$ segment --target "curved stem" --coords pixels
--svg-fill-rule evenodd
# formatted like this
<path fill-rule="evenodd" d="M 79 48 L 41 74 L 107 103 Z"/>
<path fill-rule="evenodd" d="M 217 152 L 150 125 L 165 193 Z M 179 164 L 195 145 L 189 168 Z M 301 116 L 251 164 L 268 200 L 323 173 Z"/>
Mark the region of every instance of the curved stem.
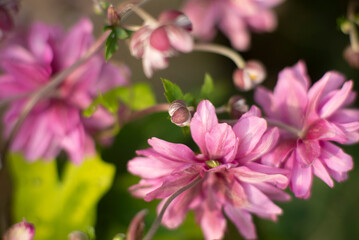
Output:
<path fill-rule="evenodd" d="M 159 214 L 155 220 L 150 228 L 150 229 L 146 235 L 143 240 L 151 240 L 155 234 L 160 225 L 164 214 L 167 208 L 174 199 L 182 193 L 196 185 L 201 181 L 202 181 L 202 178 L 199 176 L 193 181 L 187 185 L 183 187 L 171 195 L 167 200 L 161 210 Z"/>
<path fill-rule="evenodd" d="M 245 61 L 238 52 L 235 51 L 230 48 L 221 45 L 215 44 L 206 43 L 203 43 L 194 45 L 193 50 L 206 52 L 210 52 L 225 56 L 226 57 L 230 59 L 236 64 L 239 69 L 243 69 L 245 67 L 246 63 Z"/>
<path fill-rule="evenodd" d="M 278 127 L 294 134 L 299 137 L 301 137 L 301 130 L 295 128 L 286 124 L 279 122 L 271 120 L 266 119 L 266 120 L 269 125 Z"/>
<path fill-rule="evenodd" d="M 169 110 L 170 104 L 166 103 L 162 103 L 164 104 L 158 104 L 144 109 L 139 111 L 131 112 L 128 118 L 126 118 L 126 123 L 129 122 L 133 121 L 150 114 L 158 112 L 165 112 Z"/>
<path fill-rule="evenodd" d="M 359 51 L 358 33 L 356 28 L 355 24 L 351 24 L 351 29 L 350 27 L 349 33 L 350 43 L 353 50 L 353 51 L 358 53 Z M 352 23 L 355 19 L 355 9 L 356 5 L 354 2 L 350 2 L 348 6 L 348 18 Z"/>
<path fill-rule="evenodd" d="M 25 119 L 38 102 L 43 98 L 47 96 L 52 93 L 54 89 L 60 85 L 70 74 L 87 61 L 95 54 L 99 51 L 105 42 L 107 38 L 111 31 L 108 30 L 102 34 L 99 38 L 89 49 L 85 54 L 72 65 L 68 68 L 61 72 L 48 82 L 45 86 L 41 88 L 37 91 L 31 94 L 30 98 L 25 105 L 23 109 L 15 123 L 10 133 L 8 138 L 3 147 L 1 152 L 1 156 L 0 160 L 2 161 L 6 156 L 11 143 L 15 137 Z"/>
<path fill-rule="evenodd" d="M 132 14 L 135 13 L 141 18 L 145 21 L 146 21 L 153 24 L 157 24 L 157 22 L 158 21 L 140 7 L 144 5 L 151 0 L 144 0 L 137 4 L 135 4 L 131 3 L 125 6 L 130 9 L 124 13 L 121 17 L 121 22 L 122 22 L 126 19 Z"/>

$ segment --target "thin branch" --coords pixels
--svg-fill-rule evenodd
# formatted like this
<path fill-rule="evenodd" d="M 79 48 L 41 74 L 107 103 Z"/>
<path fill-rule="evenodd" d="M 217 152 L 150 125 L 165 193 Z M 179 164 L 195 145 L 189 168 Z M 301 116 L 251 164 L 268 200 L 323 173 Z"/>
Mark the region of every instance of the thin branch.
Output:
<path fill-rule="evenodd" d="M 107 38 L 111 31 L 105 31 L 99 38 L 89 49 L 85 54 L 72 65 L 68 68 L 61 72 L 52 79 L 43 87 L 37 91 L 31 94 L 30 98 L 25 105 L 23 109 L 15 123 L 1 151 L 0 159 L 3 163 L 6 156 L 10 146 L 12 142 L 20 128 L 22 124 L 31 111 L 40 100 L 45 97 L 52 93 L 54 89 L 60 85 L 70 74 L 87 61 L 95 54 L 99 51 L 105 42 Z"/>
<path fill-rule="evenodd" d="M 158 112 L 165 112 L 169 110 L 170 104 L 166 103 L 162 103 L 164 104 L 158 104 L 144 109 L 139 111 L 131 112 L 128 118 L 126 118 L 126 122 L 130 122 L 138 119 L 147 115 Z"/>
<path fill-rule="evenodd" d="M 183 187 L 171 195 L 167 200 L 161 210 L 159 214 L 155 220 L 150 228 L 150 229 L 146 235 L 143 240 L 151 240 L 154 236 L 161 223 L 163 216 L 166 210 L 172 201 L 178 196 L 182 193 L 198 184 L 198 183 L 202 181 L 202 178 L 199 176 L 193 181 L 187 185 Z"/>
<path fill-rule="evenodd" d="M 230 59 L 236 64 L 239 69 L 243 69 L 245 67 L 246 63 L 239 53 L 230 48 L 217 44 L 206 43 L 202 43 L 200 44 L 196 44 L 193 49 L 193 50 L 206 52 L 210 52 L 225 56 L 226 57 Z"/>

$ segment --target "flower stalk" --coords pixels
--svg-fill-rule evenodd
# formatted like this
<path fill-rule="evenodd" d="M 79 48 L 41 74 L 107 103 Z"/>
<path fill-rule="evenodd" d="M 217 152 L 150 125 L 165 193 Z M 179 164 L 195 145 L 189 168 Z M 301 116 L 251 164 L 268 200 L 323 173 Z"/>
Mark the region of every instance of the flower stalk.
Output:
<path fill-rule="evenodd" d="M 159 214 L 155 220 L 150 228 L 150 229 L 146 235 L 143 240 L 151 240 L 154 236 L 160 225 L 165 212 L 167 208 L 175 198 L 187 190 L 193 187 L 203 180 L 202 179 L 200 176 L 187 185 L 178 190 L 169 197 L 162 208 Z"/>

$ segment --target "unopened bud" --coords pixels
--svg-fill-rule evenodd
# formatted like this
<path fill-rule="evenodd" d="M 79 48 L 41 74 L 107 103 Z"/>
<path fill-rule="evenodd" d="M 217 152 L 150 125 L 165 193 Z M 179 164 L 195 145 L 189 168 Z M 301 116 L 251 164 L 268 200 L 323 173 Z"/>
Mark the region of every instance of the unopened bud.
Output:
<path fill-rule="evenodd" d="M 246 103 L 246 99 L 241 96 L 237 95 L 234 96 L 232 96 L 228 102 L 229 111 L 232 117 L 236 119 L 238 119 L 245 113 L 250 109 Z"/>
<path fill-rule="evenodd" d="M 68 236 L 68 240 L 89 240 L 89 238 L 87 234 L 85 232 L 81 231 L 75 231 L 71 232 Z"/>
<path fill-rule="evenodd" d="M 187 107 L 186 103 L 182 100 L 176 100 L 172 102 L 169 108 L 169 114 L 171 117 L 171 122 L 177 125 L 178 126 L 183 127 L 189 125 L 191 118 L 191 114 Z"/>
<path fill-rule="evenodd" d="M 238 89 L 245 91 L 248 91 L 254 88 L 262 82 L 263 82 L 266 77 L 266 73 L 265 68 L 262 63 L 259 62 L 254 60 L 249 60 L 251 61 L 248 61 L 243 69 L 238 69 L 234 71 L 233 78 L 234 83 Z"/>
<path fill-rule="evenodd" d="M 3 237 L 4 240 L 32 240 L 34 237 L 35 233 L 35 229 L 34 225 L 30 223 L 25 220 L 14 225 L 9 229 L 8 230 Z"/>
<path fill-rule="evenodd" d="M 142 240 L 145 227 L 144 218 L 147 213 L 147 210 L 145 209 L 137 213 L 133 219 L 132 220 L 128 229 L 126 240 Z"/>
<path fill-rule="evenodd" d="M 120 17 L 116 9 L 113 5 L 110 5 L 107 10 L 107 19 L 110 25 L 113 26 L 119 26 L 120 22 Z"/>
<path fill-rule="evenodd" d="M 358 68 L 359 70 L 359 52 L 354 51 L 352 47 L 350 46 L 349 46 L 344 50 L 343 55 L 344 59 L 347 61 L 350 66 L 354 68 Z"/>
<path fill-rule="evenodd" d="M 349 33 L 354 26 L 353 27 L 353 23 L 348 20 L 343 21 L 340 25 L 340 28 L 343 33 L 345 34 L 349 34 Z"/>

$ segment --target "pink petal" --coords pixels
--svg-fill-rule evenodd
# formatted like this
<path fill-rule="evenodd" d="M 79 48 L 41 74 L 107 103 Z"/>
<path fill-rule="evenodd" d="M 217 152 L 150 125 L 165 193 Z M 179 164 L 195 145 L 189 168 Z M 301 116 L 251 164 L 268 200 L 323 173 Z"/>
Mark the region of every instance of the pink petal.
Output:
<path fill-rule="evenodd" d="M 312 183 L 312 166 L 304 167 L 298 163 L 294 162 L 292 172 L 290 187 L 296 197 L 301 198 L 307 199 L 310 195 L 310 191 Z"/>
<path fill-rule="evenodd" d="M 145 26 L 144 26 L 133 34 L 130 41 L 130 46 L 129 46 L 131 53 L 134 57 L 141 58 L 143 57 L 145 50 L 146 45 L 147 47 L 149 37 L 152 31 L 149 27 Z"/>
<path fill-rule="evenodd" d="M 131 74 L 130 70 L 127 66 L 123 64 L 119 64 L 115 65 L 110 63 L 105 63 L 102 67 L 100 74 L 97 81 L 96 82 L 93 86 L 91 90 L 92 94 L 98 95 L 98 91 L 99 92 L 103 93 L 108 91 L 115 87 L 123 86 L 128 84 Z"/>
<path fill-rule="evenodd" d="M 189 33 L 185 29 L 172 25 L 168 25 L 167 27 L 166 25 L 166 30 L 171 46 L 178 51 L 187 53 L 192 51 L 194 43 L 193 44 L 193 39 Z"/>
<path fill-rule="evenodd" d="M 351 156 L 343 152 L 343 150 L 335 145 L 329 142 L 321 142 L 322 150 L 320 158 L 324 163 L 325 163 L 327 167 L 334 171 L 341 172 L 346 172 L 352 170 L 353 166 L 353 161 Z"/>
<path fill-rule="evenodd" d="M 246 19 L 247 22 L 253 31 L 258 32 L 263 32 L 265 31 L 270 32 L 274 30 L 277 26 L 277 21 L 276 17 L 272 11 L 266 10 L 260 10 L 254 15 L 247 18 Z"/>
<path fill-rule="evenodd" d="M 169 196 L 178 190 L 191 182 L 199 175 L 199 171 L 194 167 L 192 167 L 184 170 L 173 175 L 171 175 L 165 178 L 162 185 L 160 187 L 153 191 L 147 194 L 144 198 L 145 201 L 150 201 L 154 199 L 155 198 L 160 199 L 165 198 Z"/>
<path fill-rule="evenodd" d="M 152 77 L 153 71 L 159 69 L 164 69 L 168 66 L 168 62 L 166 57 L 161 52 L 156 50 L 152 48 L 146 48 L 146 49 L 143 56 L 143 67 L 145 75 L 149 78 Z"/>
<path fill-rule="evenodd" d="M 344 84 L 341 90 L 335 92 L 330 98 L 331 99 L 326 99 L 325 103 L 321 106 L 319 110 L 319 114 L 322 118 L 326 118 L 328 117 L 340 108 L 345 102 L 351 92 L 353 85 L 353 81 L 349 81 L 345 83 Z"/>
<path fill-rule="evenodd" d="M 302 166 L 307 166 L 313 163 L 313 161 L 317 159 L 320 155 L 321 148 L 319 144 L 319 141 L 315 140 L 303 140 L 299 139 L 297 142 L 297 147 L 295 153 L 296 153 L 296 157 L 297 163 L 304 165 Z"/>
<path fill-rule="evenodd" d="M 256 146 L 262 137 L 265 131 L 266 131 L 267 125 L 266 121 L 262 118 L 256 117 L 243 117 L 234 125 L 233 130 L 239 140 L 238 143 L 238 150 L 236 158 L 238 159 L 249 154 Z"/>
<path fill-rule="evenodd" d="M 148 142 L 153 148 L 156 152 L 167 158 L 171 160 L 178 161 L 186 163 L 194 163 L 196 162 L 196 158 L 192 150 L 185 145 L 181 144 L 176 144 L 168 142 L 165 141 L 157 138 L 152 138 L 148 140 Z"/>
<path fill-rule="evenodd" d="M 245 156 L 238 160 L 242 163 L 243 163 L 255 160 L 259 158 L 271 150 L 276 146 L 279 136 L 279 132 L 277 128 L 272 128 L 264 134 L 254 149 L 246 156 Z"/>
<path fill-rule="evenodd" d="M 266 182 L 274 184 L 279 187 L 281 188 L 285 188 L 286 187 L 288 183 L 288 179 L 284 175 L 278 174 L 268 174 L 254 171 L 244 166 L 239 167 L 230 169 L 231 172 L 235 173 L 236 178 L 242 182 L 249 183 L 253 184 L 258 183 Z M 265 167 L 264 165 L 263 168 Z M 269 168 L 271 167 L 266 167 Z"/>
<path fill-rule="evenodd" d="M 191 132 L 193 140 L 195 141 L 204 155 L 208 156 L 208 153 L 205 140 L 206 133 L 210 132 L 214 127 L 218 125 L 218 120 L 216 115 L 214 106 L 207 100 L 204 100 L 199 103 L 197 110 L 192 119 L 190 125 Z"/>
<path fill-rule="evenodd" d="M 76 164 L 81 164 L 84 159 L 85 153 L 85 138 L 86 138 L 84 129 L 82 125 L 79 125 L 79 126 L 68 133 L 64 137 L 61 142 L 61 145 L 66 151 L 69 155 L 71 161 Z"/>
<path fill-rule="evenodd" d="M 263 163 L 266 165 L 278 167 L 284 162 L 295 147 L 297 142 L 288 140 L 286 141 L 280 141 L 280 143 L 276 146 L 274 150 L 262 156 L 261 161 Z"/>
<path fill-rule="evenodd" d="M 224 210 L 229 219 L 234 223 L 240 233 L 247 239 L 255 239 L 257 238 L 255 226 L 253 223 L 251 214 L 246 211 L 239 208 L 235 208 L 229 205 L 225 205 Z"/>
<path fill-rule="evenodd" d="M 61 60 L 60 67 L 61 65 L 61 69 L 65 69 L 71 65 L 83 55 L 88 49 L 93 42 L 93 38 L 92 34 L 93 28 L 92 22 L 88 19 L 84 18 L 85 19 L 81 19 L 74 27 L 73 26 L 63 41 L 61 47 L 59 59 Z"/>
<path fill-rule="evenodd" d="M 227 124 L 223 123 L 217 125 L 213 127 L 209 133 L 206 133 L 205 138 L 206 148 L 208 152 L 208 160 L 213 160 L 220 159 L 225 163 L 233 161 L 237 150 L 238 144 L 237 139 L 231 127 Z"/>
<path fill-rule="evenodd" d="M 326 168 L 321 162 L 320 160 L 315 160 L 313 164 L 313 171 L 314 175 L 315 175 L 324 181 L 328 186 L 332 188 L 334 185 L 333 181 L 330 176 Z"/>
<path fill-rule="evenodd" d="M 347 140 L 346 134 L 338 127 L 334 124 L 327 121 L 323 119 L 320 119 L 311 125 L 307 132 L 306 137 L 306 139 L 313 140 L 327 140 L 336 141 L 341 143 L 345 143 Z"/>
<path fill-rule="evenodd" d="M 151 33 L 149 41 L 150 45 L 157 50 L 163 52 L 169 51 L 169 50 L 171 46 L 170 41 L 167 35 L 166 28 L 163 26 L 156 29 Z"/>
<path fill-rule="evenodd" d="M 274 97 L 271 91 L 268 90 L 263 87 L 259 86 L 258 86 L 255 91 L 254 99 L 262 108 L 264 112 L 268 117 L 273 118 L 274 115 L 276 114 L 275 111 L 276 106 L 274 105 L 275 103 Z"/>
<path fill-rule="evenodd" d="M 274 220 L 272 221 L 276 221 L 278 215 L 282 214 L 282 210 L 276 205 L 264 194 L 251 184 L 243 184 L 243 188 L 244 187 L 248 197 L 248 200 L 249 204 L 245 207 L 243 209 L 256 214 L 257 215 L 263 218 L 268 218 Z"/>
<path fill-rule="evenodd" d="M 291 198 L 291 196 L 287 193 L 276 187 L 271 184 L 267 183 L 258 183 L 260 184 L 255 184 L 255 187 L 265 194 L 268 197 L 272 200 L 285 202 L 290 200 Z"/>

